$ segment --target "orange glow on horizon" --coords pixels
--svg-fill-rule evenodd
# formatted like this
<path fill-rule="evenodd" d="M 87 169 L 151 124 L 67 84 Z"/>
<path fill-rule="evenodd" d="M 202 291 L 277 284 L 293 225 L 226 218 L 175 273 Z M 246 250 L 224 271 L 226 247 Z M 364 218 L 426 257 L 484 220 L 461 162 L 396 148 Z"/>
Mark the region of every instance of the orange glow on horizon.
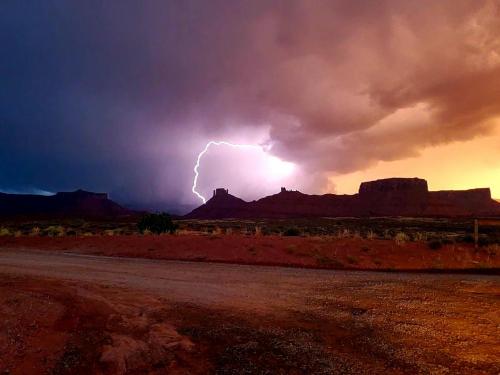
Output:
<path fill-rule="evenodd" d="M 330 185 L 338 194 L 348 194 L 357 193 L 360 182 L 392 177 L 419 177 L 427 180 L 430 190 L 458 190 L 485 187 L 490 187 L 493 198 L 500 199 L 500 126 L 496 126 L 495 133 L 489 136 L 481 137 L 465 142 L 456 142 L 441 146 L 431 147 L 423 150 L 419 156 L 402 160 L 380 162 L 376 165 L 365 170 L 342 175 L 331 176 L 329 179 Z"/>

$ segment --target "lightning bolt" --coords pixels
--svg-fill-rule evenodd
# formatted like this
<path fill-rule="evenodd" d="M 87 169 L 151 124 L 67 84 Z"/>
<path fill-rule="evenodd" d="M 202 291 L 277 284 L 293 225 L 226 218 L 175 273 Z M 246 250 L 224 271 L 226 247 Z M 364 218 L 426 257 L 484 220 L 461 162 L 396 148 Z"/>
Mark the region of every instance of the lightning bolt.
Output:
<path fill-rule="evenodd" d="M 192 188 L 192 192 L 200 199 L 201 199 L 204 204 L 206 203 L 206 198 L 199 193 L 196 189 L 199 175 L 199 169 L 200 163 L 202 158 L 212 145 L 217 146 L 224 145 L 236 148 L 258 148 L 262 149 L 263 147 L 259 145 L 245 144 L 235 144 L 225 141 L 211 141 L 206 144 L 205 148 L 198 154 L 196 163 L 193 169 L 194 173 L 194 178 Z"/>

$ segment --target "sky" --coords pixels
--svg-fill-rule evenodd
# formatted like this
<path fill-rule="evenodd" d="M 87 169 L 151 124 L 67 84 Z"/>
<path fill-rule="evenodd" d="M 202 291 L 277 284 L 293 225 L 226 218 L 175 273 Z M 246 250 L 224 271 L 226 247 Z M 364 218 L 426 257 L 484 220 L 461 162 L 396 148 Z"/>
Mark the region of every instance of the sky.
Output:
<path fill-rule="evenodd" d="M 211 146 L 200 162 L 197 190 L 208 199 L 215 187 L 226 187 L 233 194 L 249 200 L 279 191 L 281 185 L 309 193 L 355 193 L 362 181 L 388 177 L 426 177 L 432 190 L 490 187 L 494 197 L 500 198 L 500 4 L 497 0 L 365 0 L 238 0 L 121 1 L 3 0 L 0 10 L 0 191 L 34 193 L 83 189 L 108 192 L 118 202 L 138 207 L 185 209 L 202 203 L 192 191 L 195 165 L 198 155 L 211 140 L 250 145 L 254 147 Z"/>

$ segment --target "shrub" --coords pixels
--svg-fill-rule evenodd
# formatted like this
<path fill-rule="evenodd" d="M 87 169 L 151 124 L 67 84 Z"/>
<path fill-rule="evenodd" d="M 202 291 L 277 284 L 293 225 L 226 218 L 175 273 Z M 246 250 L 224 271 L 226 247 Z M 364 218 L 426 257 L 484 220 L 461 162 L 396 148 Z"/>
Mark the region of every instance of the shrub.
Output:
<path fill-rule="evenodd" d="M 260 229 L 261 235 L 268 236 L 273 234 L 272 230 L 266 227 L 258 227 L 262 229 Z"/>
<path fill-rule="evenodd" d="M 147 230 L 155 234 L 167 233 L 167 232 L 171 234 L 175 233 L 179 226 L 173 222 L 170 216 L 166 213 L 160 213 L 158 214 L 148 214 L 143 216 L 138 223 L 137 226 L 140 232 L 143 233 Z"/>
<path fill-rule="evenodd" d="M 338 238 L 347 238 L 351 236 L 350 230 L 348 229 L 343 229 L 343 230 L 338 232 L 337 235 Z"/>
<path fill-rule="evenodd" d="M 433 239 L 429 241 L 428 242 L 428 247 L 433 250 L 437 250 L 441 248 L 442 247 L 442 243 L 441 240 L 437 239 Z"/>
<path fill-rule="evenodd" d="M 359 231 L 354 231 L 352 235 L 352 238 L 357 239 L 361 239 L 362 237 Z"/>
<path fill-rule="evenodd" d="M 461 240 L 463 241 L 461 242 L 468 243 L 474 243 L 474 237 L 472 235 L 468 234 L 464 236 L 463 236 Z"/>
<path fill-rule="evenodd" d="M 283 232 L 284 237 L 285 236 L 300 236 L 300 234 L 301 234 L 299 229 L 295 227 L 292 227 L 287 229 Z"/>
<path fill-rule="evenodd" d="M 366 233 L 366 237 L 368 240 L 372 240 L 376 238 L 376 234 L 371 230 L 370 230 Z"/>
<path fill-rule="evenodd" d="M 500 253 L 500 245 L 498 244 L 490 244 L 492 245 L 488 245 L 486 249 L 489 256 L 494 256 L 499 253 Z"/>
<path fill-rule="evenodd" d="M 321 255 L 322 254 L 319 254 L 315 255 L 316 262 L 318 265 L 325 266 L 330 266 L 336 263 L 335 262 L 335 261 L 327 256 Z"/>
<path fill-rule="evenodd" d="M 408 234 L 407 236 L 404 232 L 399 232 L 395 235 L 394 239 L 397 245 L 402 245 L 409 240 Z"/>
<path fill-rule="evenodd" d="M 348 255 L 346 258 L 349 264 L 356 264 L 358 263 L 358 259 L 356 257 Z"/>
<path fill-rule="evenodd" d="M 0 236 L 9 236 L 11 234 L 8 228 L 0 227 Z"/>
<path fill-rule="evenodd" d="M 454 244 L 454 241 L 452 239 L 448 238 L 443 238 L 442 240 L 442 244 L 445 245 L 449 245 Z"/>
<path fill-rule="evenodd" d="M 392 239 L 393 236 L 391 230 L 387 229 L 385 229 L 383 235 L 384 238 L 387 239 Z"/>
<path fill-rule="evenodd" d="M 332 268 L 337 268 L 337 269 L 341 268 L 345 268 L 345 266 L 341 261 L 336 258 L 330 258 L 329 256 L 318 253 L 312 255 L 316 259 L 316 264 L 323 267 Z"/>
<path fill-rule="evenodd" d="M 36 226 L 32 228 L 30 235 L 33 236 L 39 236 L 41 232 L 41 231 L 40 227 Z"/>
<path fill-rule="evenodd" d="M 65 235 L 65 231 L 64 227 L 57 225 L 53 225 L 55 226 L 50 226 L 46 228 L 46 232 L 48 236 L 63 236 Z"/>
<path fill-rule="evenodd" d="M 427 241 L 427 233 L 418 232 L 414 234 L 414 241 L 421 242 L 423 242 Z"/>
<path fill-rule="evenodd" d="M 481 246 L 487 246 L 494 243 L 495 242 L 486 237 L 480 237 L 478 240 L 478 245 Z"/>

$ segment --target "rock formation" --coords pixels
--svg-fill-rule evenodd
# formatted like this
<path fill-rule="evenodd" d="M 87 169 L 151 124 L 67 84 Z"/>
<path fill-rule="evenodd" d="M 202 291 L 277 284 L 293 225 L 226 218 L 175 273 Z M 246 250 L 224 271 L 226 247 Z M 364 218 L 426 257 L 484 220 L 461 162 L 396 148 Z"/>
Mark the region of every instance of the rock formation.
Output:
<path fill-rule="evenodd" d="M 424 211 L 428 203 L 428 188 L 427 181 L 417 178 L 391 178 L 361 183 L 359 190 L 359 198 L 361 206 L 365 208 L 364 213 L 373 216 L 410 216 Z"/>
<path fill-rule="evenodd" d="M 418 178 L 390 178 L 362 183 L 358 194 L 350 195 L 337 195 L 333 194 L 317 195 L 309 195 L 296 191 L 292 191 L 281 188 L 280 193 L 262 198 L 256 201 L 246 202 L 230 194 L 224 189 L 215 189 L 213 198 L 184 217 L 189 218 L 209 219 L 220 218 L 278 218 L 301 217 L 368 217 L 373 216 L 438 217 L 500 216 L 500 204 L 492 199 L 488 188 L 459 191 L 437 191 L 429 192 L 427 182 Z"/>
<path fill-rule="evenodd" d="M 0 193 L 0 217 L 26 216 L 35 217 L 114 217 L 134 214 L 135 212 L 119 205 L 108 198 L 107 194 L 103 193 L 94 193 L 81 190 L 71 192 L 60 192 L 52 196 L 13 194 L 8 194 Z"/>

